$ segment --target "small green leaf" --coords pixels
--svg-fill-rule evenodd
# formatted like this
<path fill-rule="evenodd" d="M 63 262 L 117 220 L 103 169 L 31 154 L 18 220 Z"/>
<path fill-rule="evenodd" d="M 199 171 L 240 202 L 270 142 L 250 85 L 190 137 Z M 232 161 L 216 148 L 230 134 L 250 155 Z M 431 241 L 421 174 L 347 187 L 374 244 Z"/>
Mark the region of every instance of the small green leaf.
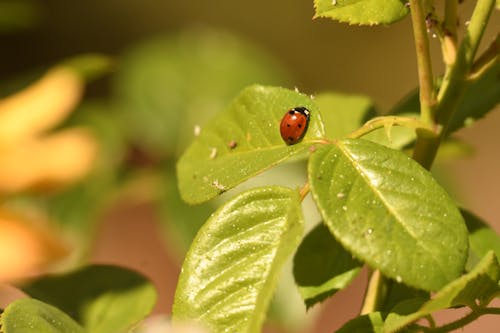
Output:
<path fill-rule="evenodd" d="M 11 303 L 0 316 L 0 331 L 3 333 L 85 333 L 84 329 L 80 326 L 71 318 L 66 314 L 57 308 L 37 300 L 36 299 L 24 298 Z"/>
<path fill-rule="evenodd" d="M 301 295 L 305 303 L 308 308 L 332 295 L 338 291 L 346 287 L 358 274 L 363 264 L 352 258 L 352 254 L 348 252 L 338 243 L 324 224 L 319 224 L 304 238 L 295 255 L 294 260 L 294 268 L 293 273 Z"/>
<path fill-rule="evenodd" d="M 474 308 L 479 305 L 486 306 L 500 291 L 499 281 L 500 275 L 500 267 L 497 258 L 491 250 L 471 272 L 450 283 L 441 290 L 429 301 L 424 304 L 418 311 L 408 314 L 408 311 L 399 312 L 392 312 L 388 315 L 384 324 L 384 333 L 398 332 L 402 328 L 421 318 L 440 310 L 452 307 L 468 305 Z"/>
<path fill-rule="evenodd" d="M 305 152 L 314 141 L 324 137 L 324 130 L 320 115 L 315 105 L 308 96 L 287 89 L 275 87 L 267 87 L 255 85 L 244 89 L 227 109 L 219 114 L 202 128 L 199 135 L 178 162 L 177 169 L 181 197 L 187 202 L 193 204 L 204 202 L 231 188 L 253 176 L 295 155 Z M 302 141 L 296 145 L 287 146 L 280 136 L 280 123 L 282 118 L 289 109 L 298 106 L 303 106 L 309 109 L 311 113 L 308 129 Z"/>
<path fill-rule="evenodd" d="M 497 64 L 489 68 L 479 77 L 468 85 L 461 99 L 457 110 L 450 121 L 447 133 L 450 134 L 457 130 L 471 125 L 477 120 L 485 116 L 490 111 L 494 110 L 494 107 L 500 103 L 500 61 Z M 389 114 L 418 113 L 420 109 L 419 94 L 418 89 L 415 89 L 401 100 L 390 112 Z"/>
<path fill-rule="evenodd" d="M 343 138 L 361 126 L 364 122 L 377 115 L 373 103 L 370 98 L 359 95 L 352 95 L 336 93 L 322 93 L 315 96 L 314 100 L 321 111 L 322 118 L 324 122 L 325 134 L 328 139 L 339 139 Z"/>
<path fill-rule="evenodd" d="M 373 312 L 369 314 L 357 317 L 349 321 L 340 328 L 336 333 L 382 333 L 383 325 L 383 321 L 381 312 Z"/>
<path fill-rule="evenodd" d="M 126 330 L 149 314 L 156 301 L 156 292 L 154 286 L 145 278 L 137 273 L 123 268 L 100 265 L 92 265 L 68 274 L 43 277 L 23 287 L 23 290 L 31 296 L 53 305 L 64 311 L 83 326 L 87 332 L 114 333 Z"/>
<path fill-rule="evenodd" d="M 430 173 L 403 153 L 365 140 L 339 140 L 335 145 L 325 145 L 315 151 L 309 161 L 308 173 L 313 197 L 326 224 L 342 245 L 355 255 L 373 267 L 381 270 L 383 274 L 407 285 L 426 290 L 436 290 L 458 277 L 462 273 L 467 256 L 468 236 L 464 222 L 454 202 L 432 177 Z"/>
<path fill-rule="evenodd" d="M 500 258 L 500 237 L 496 232 L 496 231 L 478 217 L 465 210 L 461 210 L 462 216 L 464 217 L 469 233 L 469 244 L 470 244 L 468 261 L 466 266 L 469 270 L 476 266 L 480 259 L 484 257 L 490 250 L 493 250 L 497 257 Z"/>
<path fill-rule="evenodd" d="M 470 157 L 474 152 L 474 148 L 468 143 L 464 142 L 459 139 L 452 137 L 448 137 L 441 143 L 437 154 L 435 160 L 434 164 L 445 162 L 459 158 Z"/>
<path fill-rule="evenodd" d="M 169 245 L 175 247 L 180 256 L 184 257 L 197 232 L 216 207 L 213 202 L 206 202 L 202 204 L 194 206 L 189 205 L 183 201 L 180 197 L 177 185 L 177 180 L 175 176 L 175 167 L 170 163 L 163 167 L 165 171 L 162 175 L 162 184 L 160 187 L 160 204 L 158 208 L 161 218 L 161 224 L 165 231 L 164 233 Z"/>
<path fill-rule="evenodd" d="M 84 80 L 88 82 L 100 77 L 105 74 L 110 72 L 113 68 L 114 64 L 112 58 L 99 54 L 94 54 L 83 54 L 64 60 L 61 65 L 69 67 L 77 72 Z"/>
<path fill-rule="evenodd" d="M 296 249 L 303 231 L 303 219 L 298 192 L 286 188 L 274 186 L 250 190 L 239 195 L 217 210 L 199 231 L 186 257 L 177 286 L 173 309 L 173 319 L 177 321 L 194 321 L 213 332 L 236 332 L 243 333 L 260 332 L 262 323 L 278 277 L 282 267 L 290 254 Z"/>
<path fill-rule="evenodd" d="M 381 309 L 382 312 L 387 313 L 397 305 L 408 300 L 420 300 L 420 305 L 426 301 L 430 299 L 430 293 L 422 290 L 412 288 L 402 283 L 390 283 L 389 287 L 385 301 Z"/>
<path fill-rule="evenodd" d="M 469 85 L 467 87 L 463 96 L 460 101 L 459 107 L 453 116 L 450 122 L 448 132 L 450 133 L 464 127 L 470 126 L 477 120 L 485 116 L 489 111 L 494 110 L 495 106 L 500 103 L 500 61 L 497 61 L 495 65 L 489 68 L 478 78 Z"/>
<path fill-rule="evenodd" d="M 320 17 L 324 17 L 351 24 L 364 25 L 389 24 L 402 19 L 409 13 L 409 8 L 405 5 L 407 1 L 395 0 L 314 0 L 315 12 L 315 18 Z"/>

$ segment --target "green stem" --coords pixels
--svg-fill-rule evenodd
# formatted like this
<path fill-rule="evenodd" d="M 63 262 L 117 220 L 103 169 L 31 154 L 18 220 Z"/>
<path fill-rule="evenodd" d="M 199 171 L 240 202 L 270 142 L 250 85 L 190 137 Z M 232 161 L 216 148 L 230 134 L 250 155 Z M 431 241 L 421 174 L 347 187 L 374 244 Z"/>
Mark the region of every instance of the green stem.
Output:
<path fill-rule="evenodd" d="M 424 11 L 422 3 L 420 0 L 410 0 L 411 15 L 413 27 L 415 45 L 416 51 L 418 70 L 419 84 L 420 88 L 421 118 L 426 124 L 432 124 L 434 118 L 433 111 L 433 107 L 435 103 L 435 97 L 433 83 L 433 78 L 430 54 L 429 43 Z"/>
<path fill-rule="evenodd" d="M 497 62 L 499 58 L 500 48 L 500 34 L 497 34 L 496 38 L 492 42 L 488 48 L 475 60 L 471 67 L 469 76 L 468 77 L 469 80 L 473 80 L 477 78 Z"/>
<path fill-rule="evenodd" d="M 391 280 L 388 280 L 379 270 L 375 270 L 371 275 L 361 311 L 360 310 L 360 315 L 364 315 L 380 310 L 380 306 L 384 303 Z"/>
<path fill-rule="evenodd" d="M 435 127 L 435 136 L 423 135 L 418 135 L 414 151 L 413 158 L 427 169 L 431 167 L 441 141 L 446 134 L 447 127 L 454 113 L 457 108 L 466 86 L 469 72 L 487 21 L 495 4 L 495 0 L 478 0 L 465 36 L 459 48 L 455 62 L 449 68 L 446 72 L 437 98 L 437 104 L 435 108 L 435 115 L 437 123 Z"/>
<path fill-rule="evenodd" d="M 411 117 L 393 116 L 383 116 L 374 118 L 368 121 L 361 127 L 351 133 L 346 137 L 351 138 L 358 138 L 363 136 L 377 129 L 384 127 L 389 130 L 393 126 L 399 126 L 408 128 L 416 130 L 420 130 L 428 132 L 432 132 L 432 129 L 425 123 L 416 118 Z"/>
<path fill-rule="evenodd" d="M 500 308 L 482 308 L 472 312 L 461 318 L 455 321 L 442 326 L 436 327 L 420 327 L 424 332 L 433 333 L 443 333 L 450 332 L 463 327 L 470 323 L 474 321 L 481 316 L 487 314 L 500 314 Z"/>

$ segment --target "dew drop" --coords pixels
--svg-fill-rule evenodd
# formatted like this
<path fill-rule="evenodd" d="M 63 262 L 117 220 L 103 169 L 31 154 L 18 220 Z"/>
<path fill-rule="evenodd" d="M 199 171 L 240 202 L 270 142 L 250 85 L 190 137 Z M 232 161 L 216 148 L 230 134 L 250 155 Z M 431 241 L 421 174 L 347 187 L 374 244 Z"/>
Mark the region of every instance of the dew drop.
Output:
<path fill-rule="evenodd" d="M 403 282 L 402 281 L 402 277 L 399 275 L 396 276 L 396 281 L 399 283 Z"/>
<path fill-rule="evenodd" d="M 347 206 L 343 205 L 342 208 L 344 211 L 347 211 Z"/>
<path fill-rule="evenodd" d="M 195 125 L 194 128 L 194 136 L 197 137 L 200 135 L 201 131 L 201 127 L 199 125 Z"/>
<path fill-rule="evenodd" d="M 373 228 L 369 228 L 366 230 L 366 234 L 368 235 L 372 235 L 374 230 Z"/>
<path fill-rule="evenodd" d="M 337 193 L 337 198 L 344 198 L 345 196 L 346 195 L 342 192 L 338 192 L 340 193 Z"/>

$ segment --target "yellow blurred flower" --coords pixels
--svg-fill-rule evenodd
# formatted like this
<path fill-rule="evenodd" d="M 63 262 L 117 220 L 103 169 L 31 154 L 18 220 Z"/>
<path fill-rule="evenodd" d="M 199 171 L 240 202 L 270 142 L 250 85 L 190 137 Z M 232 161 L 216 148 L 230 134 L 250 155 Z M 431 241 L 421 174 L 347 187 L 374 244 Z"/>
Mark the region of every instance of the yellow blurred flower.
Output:
<path fill-rule="evenodd" d="M 76 127 L 52 132 L 50 130 L 65 119 L 80 101 L 84 87 L 82 72 L 68 65 L 56 67 L 47 72 L 41 79 L 25 89 L 0 101 L 0 195 L 5 198 L 11 194 L 33 189 L 42 190 L 57 188 L 81 179 L 90 171 L 97 154 L 98 144 L 94 137 L 85 129 Z M 60 236 L 42 220 L 8 212 L 6 207 L 0 206 L 0 282 L 10 282 L 43 272 L 48 265 L 66 255 L 68 250 Z"/>
<path fill-rule="evenodd" d="M 22 216 L 8 212 L 0 208 L 0 283 L 9 282 L 28 277 L 42 272 L 45 267 L 56 260 L 60 259 L 68 253 L 68 249 L 62 241 L 55 234 L 42 224 L 36 224 Z"/>
<path fill-rule="evenodd" d="M 97 152 L 97 142 L 86 130 L 79 128 L 68 129 L 54 134 L 46 132 L 66 118 L 80 100 L 82 94 L 84 83 L 78 72 L 67 66 L 60 66 L 51 70 L 37 82 L 20 92 L 0 101 L 0 193 L 6 194 L 31 189 L 46 189 L 66 184 L 82 178 L 90 169 Z"/>

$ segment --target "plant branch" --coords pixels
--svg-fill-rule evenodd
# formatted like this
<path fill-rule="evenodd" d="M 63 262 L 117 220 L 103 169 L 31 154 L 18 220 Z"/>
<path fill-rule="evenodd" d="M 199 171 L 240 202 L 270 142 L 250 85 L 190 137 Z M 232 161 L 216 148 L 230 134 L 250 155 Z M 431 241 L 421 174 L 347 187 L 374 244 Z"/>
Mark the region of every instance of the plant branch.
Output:
<path fill-rule="evenodd" d="M 434 122 L 433 108 L 435 103 L 435 97 L 433 83 L 433 78 L 427 30 L 423 6 L 421 0 L 410 0 L 411 15 L 417 59 L 420 93 L 421 117 L 424 122 L 428 124 L 433 124 Z"/>
<path fill-rule="evenodd" d="M 451 322 L 442 326 L 436 327 L 424 327 L 420 326 L 419 328 L 425 332 L 432 333 L 443 333 L 450 332 L 457 329 L 461 328 L 472 322 L 478 318 L 483 315 L 490 314 L 500 314 L 500 308 L 483 308 L 476 311 L 471 312 L 465 316 L 453 322 Z"/>
<path fill-rule="evenodd" d="M 472 64 L 480 42 L 489 19 L 495 5 L 495 0 L 478 0 L 478 1 L 471 17 L 471 19 L 467 29 L 466 35 L 462 44 L 464 50 L 466 63 L 469 69 Z"/>
<path fill-rule="evenodd" d="M 473 80 L 480 76 L 484 72 L 492 66 L 497 62 L 499 58 L 500 48 L 500 33 L 496 37 L 490 45 L 472 65 L 468 79 Z"/>
<path fill-rule="evenodd" d="M 417 137 L 413 154 L 413 158 L 423 166 L 428 169 L 431 167 L 441 141 L 446 134 L 447 129 L 449 122 L 457 108 L 466 86 L 467 82 L 467 77 L 471 68 L 473 59 L 492 10 L 495 4 L 495 0 L 478 0 L 472 16 L 465 36 L 460 46 L 454 63 L 448 67 L 442 82 L 437 98 L 437 104 L 434 110 L 435 114 L 436 126 L 435 130 L 436 134 L 435 137 L 424 134 Z"/>
<path fill-rule="evenodd" d="M 368 121 L 362 126 L 348 135 L 347 138 L 358 138 L 367 134 L 377 129 L 384 127 L 389 130 L 393 126 L 399 126 L 417 130 L 429 131 L 432 132 L 432 128 L 431 128 L 425 123 L 421 121 L 416 118 L 411 117 L 393 116 L 383 116 L 374 118 Z"/>
<path fill-rule="evenodd" d="M 378 270 L 372 272 L 364 299 L 363 305 L 359 315 L 363 315 L 378 311 L 384 300 L 387 294 L 389 280 Z"/>

